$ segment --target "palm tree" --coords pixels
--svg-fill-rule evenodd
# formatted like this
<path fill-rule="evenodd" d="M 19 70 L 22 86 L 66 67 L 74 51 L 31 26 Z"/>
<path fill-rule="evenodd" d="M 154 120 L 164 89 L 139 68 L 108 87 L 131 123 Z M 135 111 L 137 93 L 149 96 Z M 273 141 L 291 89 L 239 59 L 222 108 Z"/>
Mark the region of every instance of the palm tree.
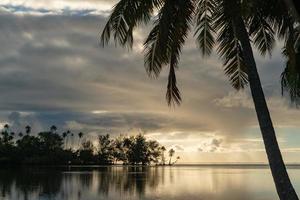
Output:
<path fill-rule="evenodd" d="M 172 163 L 173 165 L 177 163 L 178 161 L 179 159 L 180 161 L 180 156 L 177 156 L 175 161 Z"/>
<path fill-rule="evenodd" d="M 168 153 L 169 153 L 169 165 L 171 165 L 172 157 L 174 156 L 175 152 L 176 151 L 172 148 L 171 148 Z"/>
<path fill-rule="evenodd" d="M 79 141 L 78 139 L 78 150 L 80 148 L 81 140 L 83 136 L 83 134 L 84 133 L 80 132 L 78 134 Z"/>
<path fill-rule="evenodd" d="M 265 146 L 268 159 L 275 184 L 280 199 L 285 200 L 290 199 L 294 200 L 298 199 L 297 195 L 292 185 L 287 172 L 281 153 L 277 140 L 274 128 L 268 108 L 264 94 L 261 84 L 254 57 L 252 49 L 250 42 L 249 35 L 239 9 L 235 9 L 234 12 L 228 12 L 229 16 L 231 15 L 237 37 L 241 44 L 243 51 L 244 60 L 247 67 L 247 72 L 249 79 L 250 87 L 255 108 L 261 131 Z M 265 50 L 270 52 L 273 43 L 270 39 L 265 43 Z M 257 38 L 257 42 L 254 43 L 257 45 L 263 44 L 259 36 L 259 33 L 257 33 Z M 229 6 L 236 6 L 233 8 L 240 8 L 240 5 L 235 1 Z M 268 33 L 272 33 L 270 28 Z M 261 50 L 264 52 L 263 48 L 258 48 Z M 263 28 L 266 30 L 268 28 Z"/>
<path fill-rule="evenodd" d="M 58 128 L 54 125 L 53 124 L 50 128 L 50 132 L 52 133 L 56 133 L 57 129 Z"/>
<path fill-rule="evenodd" d="M 20 131 L 18 135 L 21 139 L 23 137 L 23 133 L 21 132 Z"/>
<path fill-rule="evenodd" d="M 114 9 L 105 27 L 101 36 L 101 42 L 103 46 L 107 44 L 112 36 L 116 43 L 126 47 L 131 48 L 133 43 L 133 30 L 140 24 L 147 24 L 157 9 L 159 14 L 155 17 L 154 26 L 144 44 L 145 51 L 145 66 L 149 76 L 158 77 L 163 67 L 169 64 L 169 74 L 166 97 L 168 104 L 173 105 L 180 104 L 182 99 L 177 84 L 176 75 L 182 47 L 191 28 L 192 22 L 196 21 L 196 29 L 195 34 L 197 43 L 203 56 L 209 56 L 217 43 L 217 50 L 224 63 L 223 62 L 225 72 L 234 88 L 238 90 L 242 89 L 249 83 L 252 96 L 266 151 L 277 192 L 281 200 L 291 200 L 298 199 L 297 195 L 290 181 L 279 147 L 259 76 L 250 40 L 255 45 L 263 55 L 271 52 L 275 42 L 274 35 L 275 34 L 265 15 L 265 10 L 272 8 L 269 3 L 274 1 L 222 0 L 120 0 Z M 246 10 L 253 5 L 255 5 L 253 10 Z"/>
<path fill-rule="evenodd" d="M 5 124 L 4 127 L 4 131 L 8 132 L 10 127 L 8 124 Z"/>
<path fill-rule="evenodd" d="M 166 150 L 165 146 L 163 146 L 161 147 L 162 155 L 161 154 L 162 158 L 161 157 L 162 161 L 162 165 L 165 165 L 165 152 Z"/>
<path fill-rule="evenodd" d="M 28 136 L 31 132 L 31 128 L 28 124 L 25 128 L 25 131 Z"/>
<path fill-rule="evenodd" d="M 10 127 L 7 123 L 6 125 L 5 123 L 4 128 L 1 133 L 2 134 L 2 138 L 0 138 L 2 140 L 3 144 L 11 144 L 11 140 L 12 141 L 14 136 L 14 132 L 10 132 Z"/>
<path fill-rule="evenodd" d="M 73 147 L 74 143 L 74 133 L 72 132 L 70 133 L 71 137 L 71 147 Z"/>
<path fill-rule="evenodd" d="M 69 136 L 71 133 L 71 131 L 69 130 L 67 130 L 66 135 L 66 148 L 68 148 L 69 140 Z M 69 146 L 70 146 L 70 145 L 69 144 Z"/>
<path fill-rule="evenodd" d="M 66 139 L 67 135 L 67 132 L 63 132 L 62 135 L 64 142 L 64 148 L 67 148 L 67 143 Z"/>

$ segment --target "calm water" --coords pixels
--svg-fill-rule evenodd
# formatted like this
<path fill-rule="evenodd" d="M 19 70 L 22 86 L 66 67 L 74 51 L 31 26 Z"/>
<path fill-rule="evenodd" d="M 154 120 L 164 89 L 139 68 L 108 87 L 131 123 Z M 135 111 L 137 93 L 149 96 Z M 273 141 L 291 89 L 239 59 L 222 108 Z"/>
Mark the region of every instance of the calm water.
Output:
<path fill-rule="evenodd" d="M 182 166 L 178 167 L 153 167 L 149 168 L 135 167 L 122 167 L 92 167 L 50 168 L 0 169 L 0 199 L 3 200 L 113 200 L 135 200 L 139 199 L 144 200 L 195 200 L 193 199 L 205 200 L 274 200 L 278 199 L 275 192 L 270 173 L 268 168 L 260 167 L 210 167 L 190 166 L 186 167 Z M 300 169 L 296 168 L 291 168 L 289 172 L 298 193 L 300 193 Z"/>

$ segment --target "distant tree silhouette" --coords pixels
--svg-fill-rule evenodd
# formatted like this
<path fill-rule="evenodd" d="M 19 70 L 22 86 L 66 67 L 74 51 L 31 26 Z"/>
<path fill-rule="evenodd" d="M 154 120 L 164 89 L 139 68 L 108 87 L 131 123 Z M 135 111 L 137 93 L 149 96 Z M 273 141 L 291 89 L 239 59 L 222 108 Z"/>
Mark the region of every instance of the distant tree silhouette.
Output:
<path fill-rule="evenodd" d="M 177 156 L 176 159 L 172 164 L 176 164 L 179 159 L 180 161 L 180 156 Z"/>
<path fill-rule="evenodd" d="M 88 164 L 92 163 L 95 159 L 95 157 L 94 152 L 95 148 L 91 141 L 87 141 L 82 144 L 82 148 L 80 149 L 79 150 L 79 158 L 82 163 L 86 163 Z"/>
<path fill-rule="evenodd" d="M 68 136 L 67 132 L 63 132 L 62 135 L 63 140 L 64 144 L 63 143 L 65 149 L 66 147 L 67 149 L 67 136 Z"/>
<path fill-rule="evenodd" d="M 4 126 L 4 131 L 8 131 L 7 132 L 9 131 L 9 126 L 10 125 L 6 124 Z"/>
<path fill-rule="evenodd" d="M 18 135 L 21 139 L 23 137 L 23 133 L 21 132 L 20 131 Z"/>
<path fill-rule="evenodd" d="M 0 138 L 3 145 L 12 145 L 13 135 L 12 133 L 11 135 L 10 129 L 8 124 L 5 124 L 3 130 L 1 132 L 2 137 Z"/>
<path fill-rule="evenodd" d="M 50 128 L 50 132 L 52 133 L 56 133 L 57 129 L 58 128 L 54 125 L 53 124 Z"/>
<path fill-rule="evenodd" d="M 80 146 L 81 140 L 84 134 L 81 132 L 79 132 L 78 135 L 78 148 L 80 148 Z"/>
<path fill-rule="evenodd" d="M 100 135 L 98 138 L 99 146 L 97 154 L 99 162 L 102 164 L 112 164 L 114 160 L 114 149 L 112 140 L 110 138 L 109 134 L 105 134 L 107 135 Z"/>
<path fill-rule="evenodd" d="M 28 124 L 25 128 L 25 131 L 28 136 L 31 132 L 31 128 Z"/>
<path fill-rule="evenodd" d="M 161 147 L 162 155 L 161 153 L 162 159 L 161 157 L 162 161 L 162 165 L 165 165 L 166 162 L 165 155 L 166 148 L 163 146 Z"/>
<path fill-rule="evenodd" d="M 42 150 L 41 143 L 38 137 L 30 136 L 31 135 L 26 135 L 16 142 L 18 151 L 19 151 L 20 156 L 23 160 L 26 163 L 30 163 L 34 162 L 33 160 L 38 158 Z"/>
<path fill-rule="evenodd" d="M 108 165 L 118 163 L 136 165 L 148 165 L 153 164 L 157 165 L 165 163 L 163 154 L 167 150 L 155 140 L 147 140 L 144 135 L 140 134 L 133 136 L 119 136 L 115 138 L 111 138 L 109 134 L 103 135 L 99 135 L 98 140 L 98 148 L 96 148 L 90 140 L 83 142 L 78 149 L 71 148 L 66 141 L 68 137 L 72 136 L 72 132 L 69 130 L 60 135 L 51 127 L 49 131 L 43 131 L 37 134 L 30 135 L 32 129 L 28 126 L 25 127 L 26 136 L 21 133 L 20 131 L 18 139 L 14 142 L 14 132 L 10 131 L 9 125 L 6 125 L 1 132 L 0 139 L 0 163 L 13 164 L 66 164 L 101 164 Z M 81 132 L 77 134 L 80 140 L 84 134 Z M 178 161 L 176 160 L 173 164 Z"/>
<path fill-rule="evenodd" d="M 147 142 L 147 147 L 148 145 L 147 152 L 147 157 L 149 157 L 147 161 L 151 163 L 152 162 L 156 164 L 158 164 L 160 160 L 162 152 L 162 149 L 160 145 L 157 141 L 153 140 L 151 140 Z"/>
<path fill-rule="evenodd" d="M 172 148 L 171 148 L 168 153 L 169 153 L 169 165 L 171 165 L 172 157 L 174 156 L 175 152 L 176 151 Z"/>

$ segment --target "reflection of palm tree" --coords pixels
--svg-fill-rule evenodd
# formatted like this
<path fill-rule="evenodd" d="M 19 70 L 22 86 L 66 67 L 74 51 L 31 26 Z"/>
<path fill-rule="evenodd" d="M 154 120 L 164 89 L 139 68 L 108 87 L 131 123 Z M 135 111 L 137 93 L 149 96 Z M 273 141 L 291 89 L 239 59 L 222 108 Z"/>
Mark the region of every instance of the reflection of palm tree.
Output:
<path fill-rule="evenodd" d="M 171 165 L 171 162 L 173 155 L 174 157 L 175 151 L 172 147 L 169 151 L 169 157 L 170 157 L 169 161 L 169 165 Z"/>
<path fill-rule="evenodd" d="M 61 170 L 65 170 L 66 169 L 51 168 L 43 169 L 31 167 L 25 167 L 27 168 L 13 169 L 8 168 L 0 171 L 0 188 L 3 192 L 3 196 L 8 195 L 12 193 L 17 195 L 20 194 L 20 199 L 26 195 L 28 199 L 37 193 L 41 194 L 43 199 L 53 199 L 56 197 L 61 195 L 65 199 L 70 199 L 69 196 L 77 196 L 73 189 L 75 188 L 78 192 L 77 194 L 79 198 L 84 194 L 82 192 L 95 187 L 96 186 L 101 197 L 106 196 L 107 198 L 111 195 L 113 191 L 122 191 L 121 195 L 125 195 L 133 198 L 137 196 L 142 200 L 148 190 L 153 191 L 157 190 L 158 186 L 162 184 L 160 177 L 165 177 L 166 175 L 163 168 L 133 167 L 103 167 L 95 169 L 85 168 L 79 168 L 85 172 L 81 173 L 69 173 L 63 174 Z M 71 186 L 70 190 L 64 190 L 66 186 Z M 77 185 L 72 185 L 75 179 Z"/>
<path fill-rule="evenodd" d="M 166 97 L 168 104 L 179 104 L 181 100 L 180 92 L 177 86 L 175 72 L 178 67 L 181 51 L 189 32 L 194 15 L 196 19 L 196 34 L 198 43 L 203 55 L 210 55 L 216 43 L 218 44 L 218 51 L 224 61 L 225 73 L 229 76 L 232 86 L 237 89 L 243 89 L 248 82 L 249 82 L 253 100 L 271 170 L 278 194 L 281 199 L 298 199 L 297 195 L 291 183 L 284 164 L 264 94 L 258 72 L 251 45 L 249 36 L 253 37 L 253 42 L 262 54 L 270 53 L 275 41 L 272 27 L 274 22 L 269 20 L 268 12 L 262 12 L 265 10 L 276 9 L 273 5 L 263 4 L 259 1 L 254 1 L 257 5 L 252 10 L 248 3 L 253 1 L 222 0 L 199 0 L 195 9 L 194 1 L 190 0 L 181 1 L 179 0 L 155 0 L 145 2 L 140 0 L 133 1 L 129 0 L 120 0 L 110 17 L 101 37 L 102 44 L 104 45 L 108 43 L 111 37 L 115 38 L 115 42 L 123 46 L 132 47 L 133 41 L 133 31 L 138 25 L 149 22 L 155 10 L 158 10 L 157 19 L 145 43 L 145 62 L 147 71 L 150 76 L 159 76 L 164 65 L 169 65 L 169 73 L 167 91 Z M 217 40 L 214 39 L 214 32 L 218 35 Z M 249 6 L 250 12 L 246 9 L 241 9 Z M 277 12 L 272 10 L 279 15 L 283 14 Z M 251 28 L 250 33 L 246 28 Z M 247 18 L 247 23 L 243 20 Z"/>

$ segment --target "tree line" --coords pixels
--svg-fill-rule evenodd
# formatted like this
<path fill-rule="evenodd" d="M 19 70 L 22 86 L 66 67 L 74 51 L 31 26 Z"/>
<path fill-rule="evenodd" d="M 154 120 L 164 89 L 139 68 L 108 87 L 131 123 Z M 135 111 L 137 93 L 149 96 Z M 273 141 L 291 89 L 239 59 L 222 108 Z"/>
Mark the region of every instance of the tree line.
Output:
<path fill-rule="evenodd" d="M 32 134 L 30 125 L 25 127 L 25 133 L 21 132 L 17 134 L 10 130 L 9 124 L 6 124 L 1 132 L 0 139 L 0 164 L 38 164 L 42 165 L 73 164 L 92 164 L 111 165 L 115 164 L 134 165 L 173 165 L 180 159 L 179 155 L 175 158 L 175 150 L 171 148 L 169 151 L 155 140 L 147 140 L 144 135 L 140 134 L 133 136 L 125 136 L 121 135 L 113 139 L 109 134 L 103 135 L 99 135 L 97 139 L 97 146 L 90 140 L 87 139 L 82 132 L 74 133 L 69 130 L 65 132 L 58 133 L 56 126 L 51 126 L 50 130 L 40 132 L 37 134 Z M 169 158 L 167 159 L 166 153 Z"/>

